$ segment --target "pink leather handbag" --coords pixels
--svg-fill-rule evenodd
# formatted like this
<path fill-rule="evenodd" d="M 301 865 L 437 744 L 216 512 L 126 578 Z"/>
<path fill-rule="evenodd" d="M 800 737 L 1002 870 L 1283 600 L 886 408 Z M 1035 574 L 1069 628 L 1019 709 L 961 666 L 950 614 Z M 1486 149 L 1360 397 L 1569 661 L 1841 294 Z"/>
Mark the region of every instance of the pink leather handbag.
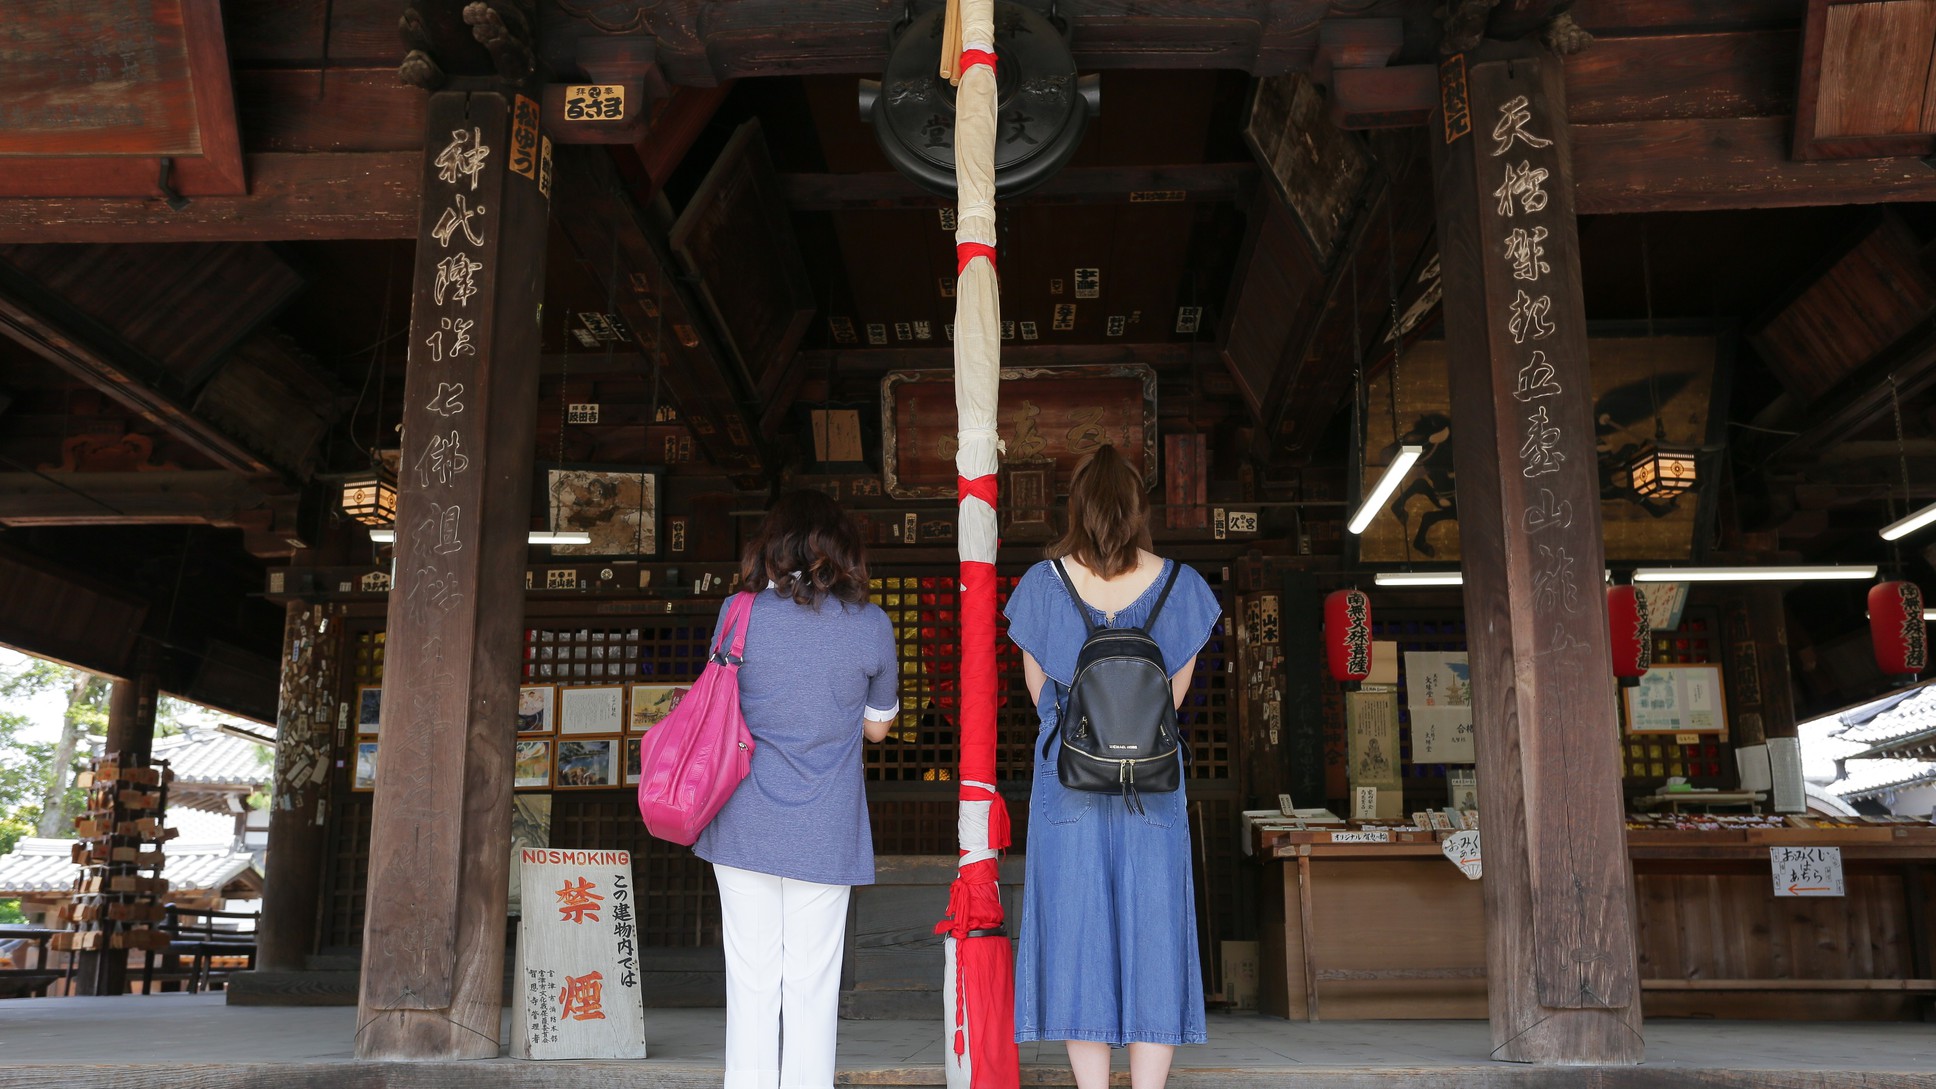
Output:
<path fill-rule="evenodd" d="M 754 595 L 742 592 L 735 597 L 717 632 L 708 664 L 676 707 L 639 741 L 641 777 L 637 797 L 641 817 L 652 836 L 683 845 L 692 845 L 748 773 L 755 744 L 740 709 L 738 676 Z"/>

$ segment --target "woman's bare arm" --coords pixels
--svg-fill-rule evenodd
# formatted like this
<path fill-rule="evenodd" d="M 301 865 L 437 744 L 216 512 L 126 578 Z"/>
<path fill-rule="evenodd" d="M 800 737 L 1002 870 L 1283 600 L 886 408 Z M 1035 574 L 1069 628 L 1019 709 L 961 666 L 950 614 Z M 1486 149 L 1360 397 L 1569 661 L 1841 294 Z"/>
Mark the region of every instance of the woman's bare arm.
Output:
<path fill-rule="evenodd" d="M 1190 685 L 1197 661 L 1195 656 L 1171 677 L 1171 686 L 1176 706 L 1180 709 Z"/>
<path fill-rule="evenodd" d="M 1030 695 L 1032 703 L 1039 706 L 1040 698 L 1040 692 L 1046 680 L 1045 673 L 1029 652 L 1023 651 L 1022 658 L 1026 685 Z"/>

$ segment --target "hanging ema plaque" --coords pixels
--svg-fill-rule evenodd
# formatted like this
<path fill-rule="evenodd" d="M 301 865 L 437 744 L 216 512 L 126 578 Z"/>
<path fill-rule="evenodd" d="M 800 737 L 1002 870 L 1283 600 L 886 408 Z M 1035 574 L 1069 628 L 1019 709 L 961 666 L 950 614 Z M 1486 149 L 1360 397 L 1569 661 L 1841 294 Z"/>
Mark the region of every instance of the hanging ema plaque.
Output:
<path fill-rule="evenodd" d="M 525 848 L 519 851 L 522 908 L 513 985 L 515 1014 L 510 1054 L 524 1059 L 641 1059 L 646 1057 L 636 923 L 637 902 L 630 852 Z"/>

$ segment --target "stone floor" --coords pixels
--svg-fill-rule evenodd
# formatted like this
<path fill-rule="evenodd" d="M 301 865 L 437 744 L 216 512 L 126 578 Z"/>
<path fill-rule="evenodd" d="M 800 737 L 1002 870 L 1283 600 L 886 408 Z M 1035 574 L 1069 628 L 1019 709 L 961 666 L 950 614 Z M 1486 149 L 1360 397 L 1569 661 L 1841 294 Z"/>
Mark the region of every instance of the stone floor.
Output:
<path fill-rule="evenodd" d="M 226 1007 L 220 994 L 84 999 L 31 999 L 0 1002 L 0 1086 L 212 1087 L 229 1085 L 318 1086 L 571 1086 L 680 1087 L 718 1084 L 724 1011 L 713 1009 L 648 1010 L 649 1060 L 631 1063 L 551 1063 L 375 1064 L 355 1062 L 351 1047 L 353 1008 Z M 1212 1015 L 1209 1045 L 1179 1049 L 1173 1087 L 1243 1084 L 1364 1086 L 1641 1085 L 1936 1087 L 1936 1026 L 1904 1023 L 1868 1024 L 1660 1021 L 1647 1025 L 1648 1062 L 1639 1069 L 1564 1072 L 1489 1062 L 1483 1021 L 1293 1023 L 1254 1015 Z M 843 1084 L 939 1085 L 943 1035 L 938 1021 L 851 1021 L 842 1023 L 839 1055 Z M 1067 1084 L 1060 1044 L 1023 1046 L 1024 1085 Z"/>

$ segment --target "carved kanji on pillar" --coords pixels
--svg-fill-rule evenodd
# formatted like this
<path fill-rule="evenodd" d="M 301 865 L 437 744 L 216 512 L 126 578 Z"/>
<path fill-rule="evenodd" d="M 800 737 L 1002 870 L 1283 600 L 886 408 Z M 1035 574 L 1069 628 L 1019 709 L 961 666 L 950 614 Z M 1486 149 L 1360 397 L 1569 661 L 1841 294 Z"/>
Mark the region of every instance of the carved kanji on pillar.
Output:
<path fill-rule="evenodd" d="M 1561 61 L 1533 49 L 1500 59 L 1454 54 L 1441 67 L 1442 109 L 1432 132 L 1443 269 L 1462 545 L 1484 822 L 1490 997 L 1496 1057 L 1544 1062 L 1631 1062 L 1640 1059 L 1639 1010 L 1615 703 L 1616 684 L 1610 669 L 1597 461 Z"/>

